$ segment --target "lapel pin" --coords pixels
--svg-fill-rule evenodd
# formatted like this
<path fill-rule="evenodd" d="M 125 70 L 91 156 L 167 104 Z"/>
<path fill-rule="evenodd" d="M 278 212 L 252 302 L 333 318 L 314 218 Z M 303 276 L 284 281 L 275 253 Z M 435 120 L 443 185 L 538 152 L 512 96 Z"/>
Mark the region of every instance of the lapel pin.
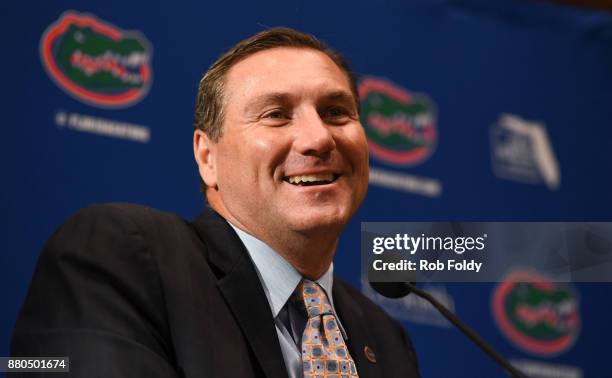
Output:
<path fill-rule="evenodd" d="M 372 363 L 376 363 L 376 356 L 373 350 L 373 349 L 366 345 L 364 348 L 364 353 L 367 359 Z"/>

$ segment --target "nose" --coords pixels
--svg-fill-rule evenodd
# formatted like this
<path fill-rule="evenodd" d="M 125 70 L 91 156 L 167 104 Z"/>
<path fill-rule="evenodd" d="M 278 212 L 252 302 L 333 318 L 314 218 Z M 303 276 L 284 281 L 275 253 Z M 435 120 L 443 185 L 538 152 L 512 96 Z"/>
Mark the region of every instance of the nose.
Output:
<path fill-rule="evenodd" d="M 294 142 L 294 147 L 301 155 L 322 157 L 336 148 L 336 143 L 331 128 L 334 127 L 325 123 L 321 118 L 317 111 L 314 109 L 305 113 L 294 126 L 295 135 Z"/>

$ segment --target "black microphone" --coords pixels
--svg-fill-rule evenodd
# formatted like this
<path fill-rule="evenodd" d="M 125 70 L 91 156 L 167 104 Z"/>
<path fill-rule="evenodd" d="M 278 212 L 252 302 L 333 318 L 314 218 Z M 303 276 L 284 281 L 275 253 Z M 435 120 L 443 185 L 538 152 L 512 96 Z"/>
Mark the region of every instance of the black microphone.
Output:
<path fill-rule="evenodd" d="M 515 368 L 505 359 L 491 346 L 450 311 L 440 303 L 430 294 L 423 290 L 418 288 L 414 282 L 370 282 L 371 287 L 377 292 L 385 297 L 394 299 L 403 297 L 407 295 L 411 292 L 426 300 L 430 303 L 449 321 L 465 334 L 471 340 L 490 356 L 494 360 L 515 378 L 526 378 L 526 376 Z"/>

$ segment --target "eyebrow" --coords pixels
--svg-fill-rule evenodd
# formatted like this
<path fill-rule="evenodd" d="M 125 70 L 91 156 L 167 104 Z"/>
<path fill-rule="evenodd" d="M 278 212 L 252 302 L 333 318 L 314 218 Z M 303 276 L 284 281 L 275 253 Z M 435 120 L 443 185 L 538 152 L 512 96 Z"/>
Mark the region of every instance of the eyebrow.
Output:
<path fill-rule="evenodd" d="M 260 96 L 255 99 L 246 105 L 245 110 L 247 114 L 256 112 L 270 105 L 281 105 L 288 106 L 295 101 L 295 96 L 287 92 L 272 92 Z M 340 103 L 351 107 L 356 106 L 356 101 L 354 97 L 351 93 L 344 90 L 335 90 L 327 93 L 317 100 L 317 104 L 334 103 Z"/>
<path fill-rule="evenodd" d="M 272 93 L 268 93 L 258 97 L 254 100 L 247 104 L 245 108 L 246 113 L 256 112 L 265 107 L 274 104 L 289 105 L 292 101 L 292 97 L 289 93 L 281 92 L 274 92 Z"/>
<path fill-rule="evenodd" d="M 319 102 L 328 103 L 328 102 L 341 103 L 345 105 L 349 105 L 352 107 L 357 105 L 356 100 L 353 95 L 349 92 L 342 90 L 337 90 L 325 95 Z"/>

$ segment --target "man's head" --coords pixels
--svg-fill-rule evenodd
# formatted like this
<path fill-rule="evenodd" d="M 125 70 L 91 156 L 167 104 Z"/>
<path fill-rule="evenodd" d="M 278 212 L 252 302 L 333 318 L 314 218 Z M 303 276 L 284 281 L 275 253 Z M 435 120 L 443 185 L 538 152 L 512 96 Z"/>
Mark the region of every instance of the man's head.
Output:
<path fill-rule="evenodd" d="M 344 61 L 335 53 L 310 36 L 288 29 L 270 29 L 241 42 L 220 58 L 207 72 L 201 82 L 196 112 L 196 130 L 194 136 L 194 151 L 210 205 L 232 223 L 272 245 L 271 239 L 279 243 L 295 234 L 307 236 L 326 233 L 335 238 L 357 209 L 366 194 L 368 178 L 367 144 L 359 119 L 357 98 L 354 81 Z"/>
<path fill-rule="evenodd" d="M 216 141 L 221 136 L 224 119 L 224 107 L 225 103 L 224 90 L 227 73 L 233 65 L 255 53 L 273 48 L 285 47 L 306 48 L 312 49 L 325 53 L 341 69 L 348 78 L 351 91 L 357 103 L 358 95 L 355 79 L 347 63 L 342 56 L 311 35 L 305 34 L 292 29 L 279 27 L 266 30 L 241 41 L 234 46 L 215 61 L 206 72 L 200 82 L 196 104 L 195 117 L 195 128 L 204 131 L 212 141 Z"/>

